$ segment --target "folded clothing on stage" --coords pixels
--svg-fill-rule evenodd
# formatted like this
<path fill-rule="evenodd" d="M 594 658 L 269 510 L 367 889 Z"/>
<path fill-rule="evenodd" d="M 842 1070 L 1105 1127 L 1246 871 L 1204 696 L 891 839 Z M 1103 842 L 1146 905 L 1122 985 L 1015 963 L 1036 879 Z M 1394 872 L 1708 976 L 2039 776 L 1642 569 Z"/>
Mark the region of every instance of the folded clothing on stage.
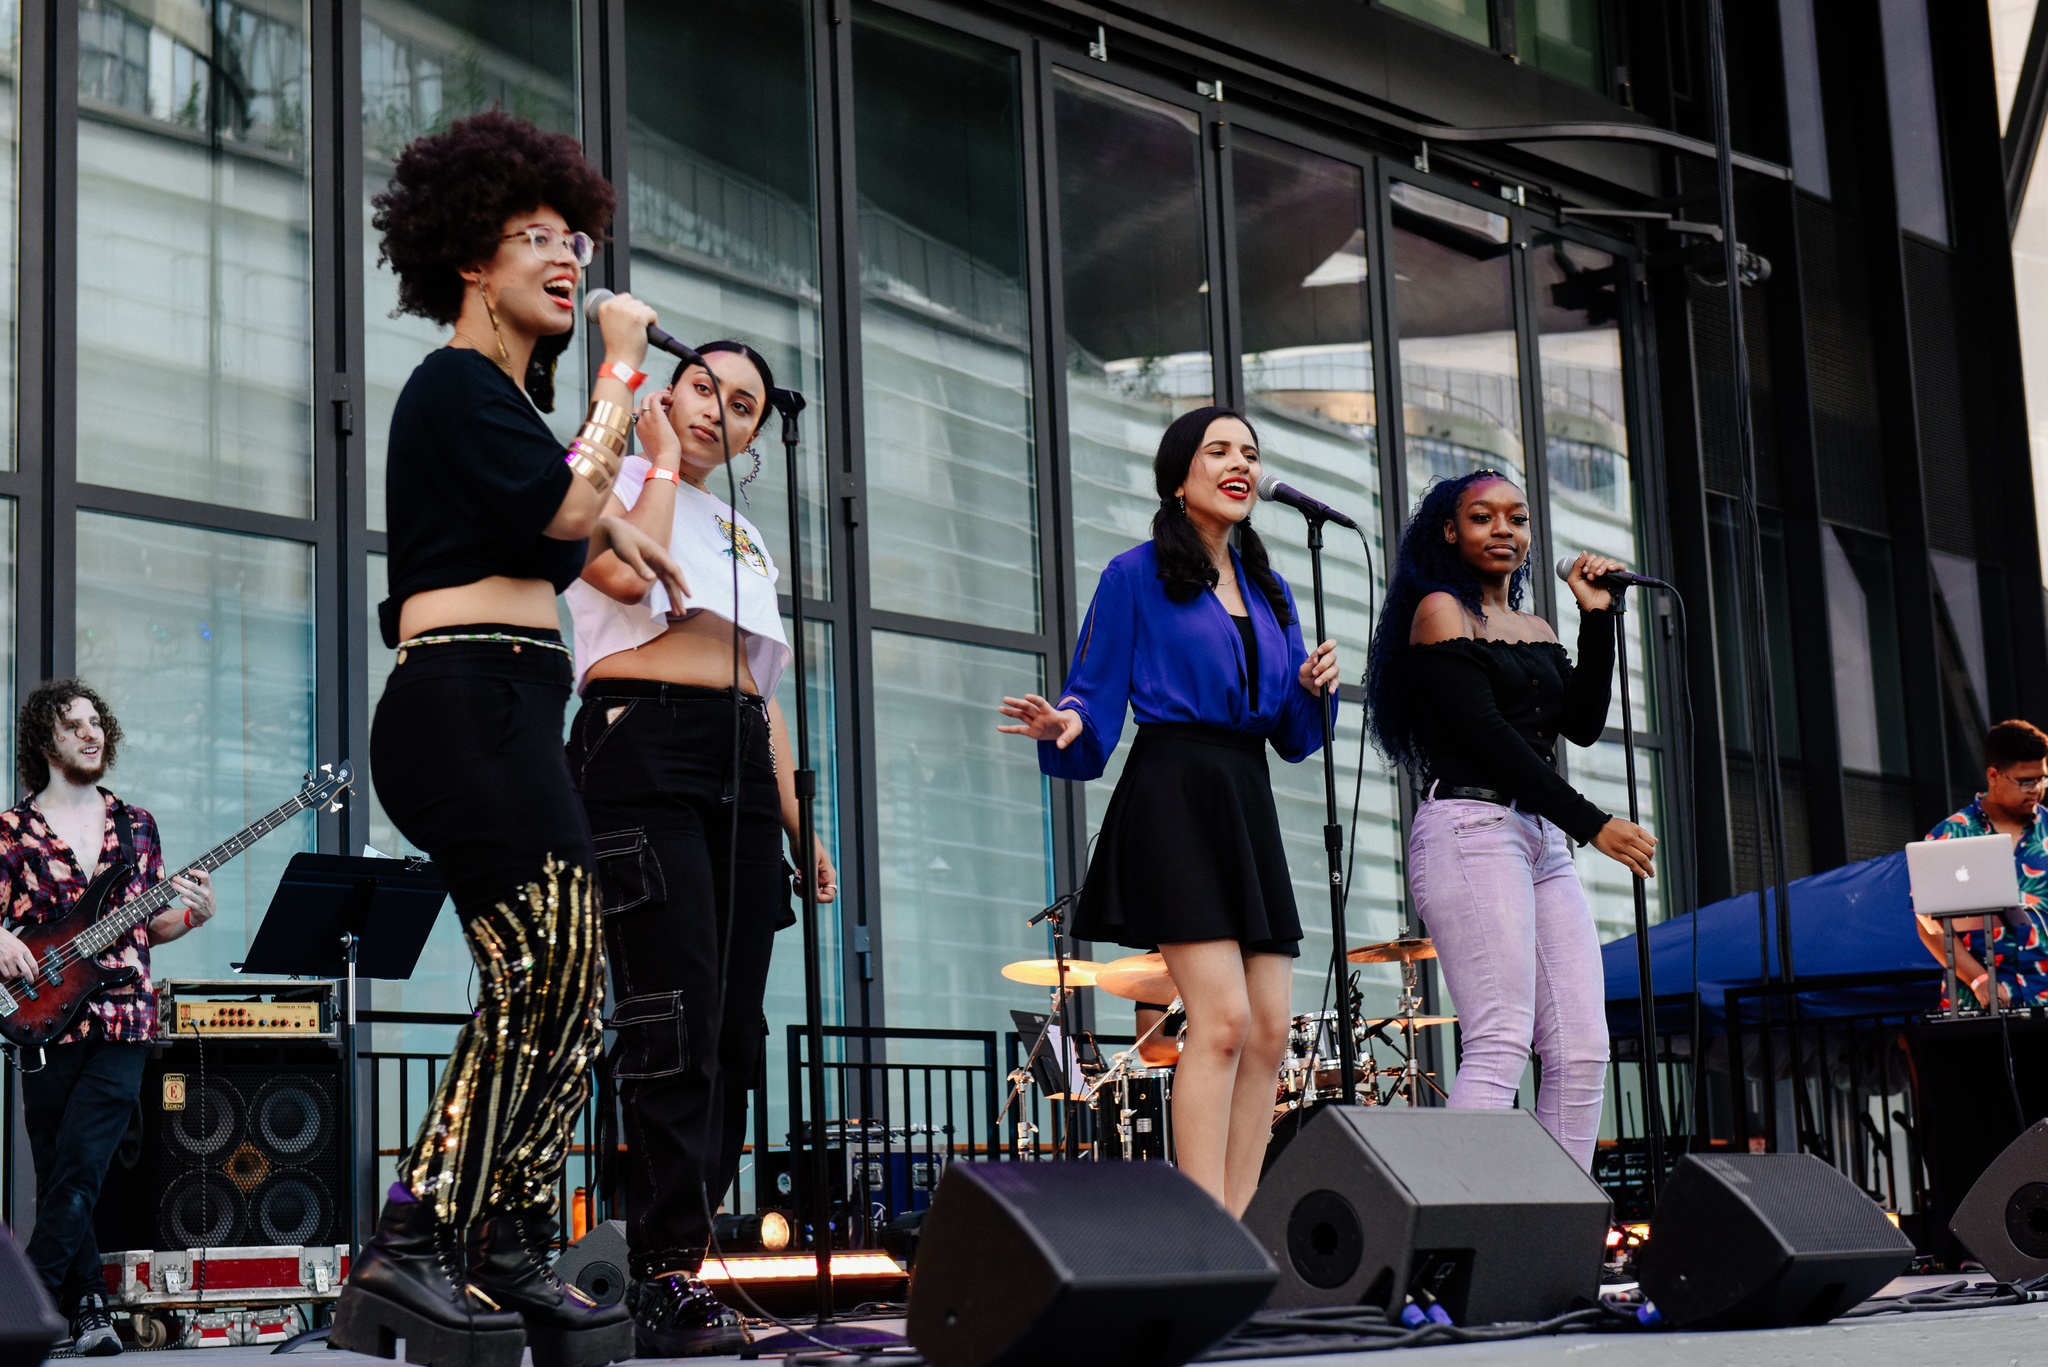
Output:
<path fill-rule="evenodd" d="M 1605 726 L 1614 660 L 1614 617 L 1603 611 L 1581 614 L 1577 668 L 1559 643 L 1457 639 L 1410 647 L 1409 695 L 1430 759 L 1429 777 L 1440 785 L 1488 788 L 1510 795 L 1519 807 L 1549 819 L 1581 845 L 1593 838 L 1609 817 L 1566 783 L 1554 766 L 1556 736 L 1587 746 L 1598 740 Z"/>

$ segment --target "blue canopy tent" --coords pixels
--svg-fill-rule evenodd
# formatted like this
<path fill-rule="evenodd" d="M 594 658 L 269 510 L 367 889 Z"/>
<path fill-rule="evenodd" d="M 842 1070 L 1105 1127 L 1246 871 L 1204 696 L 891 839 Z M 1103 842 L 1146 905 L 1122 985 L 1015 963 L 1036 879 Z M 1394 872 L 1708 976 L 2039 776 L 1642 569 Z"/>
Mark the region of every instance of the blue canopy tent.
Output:
<path fill-rule="evenodd" d="M 1813 982 L 1813 989 L 1799 993 L 1800 1013 L 1804 1019 L 1916 1012 L 1937 1006 L 1941 971 L 1918 938 L 1911 913 L 1905 858 L 1902 851 L 1795 880 L 1789 885 L 1794 965 L 1800 983 Z M 1649 933 L 1659 1032 L 1690 1030 L 1691 1004 L 1666 1000 L 1692 993 L 1695 927 L 1704 1028 L 1714 1033 L 1726 1028 L 1728 992 L 1762 983 L 1758 898 L 1752 892 L 1720 901 L 1652 927 Z M 1602 947 L 1610 1032 L 1631 1037 L 1641 1034 L 1636 939 L 1632 934 Z M 1778 969 L 1774 894 L 1766 894 L 1771 907 L 1770 972 Z M 1754 1023 L 1756 1007 L 1744 1005 L 1741 1021 Z"/>

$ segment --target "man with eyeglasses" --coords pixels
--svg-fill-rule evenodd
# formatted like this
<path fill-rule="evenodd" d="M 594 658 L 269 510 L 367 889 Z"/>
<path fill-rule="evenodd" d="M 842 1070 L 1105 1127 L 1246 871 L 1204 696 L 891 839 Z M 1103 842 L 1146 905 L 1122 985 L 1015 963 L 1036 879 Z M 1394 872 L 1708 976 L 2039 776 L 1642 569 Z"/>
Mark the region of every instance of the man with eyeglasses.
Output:
<path fill-rule="evenodd" d="M 2048 873 L 2048 816 L 2041 804 L 2048 785 L 2048 734 L 2024 720 L 2007 720 L 1992 726 L 1985 739 L 1986 787 L 1968 805 L 1936 826 L 1926 837 L 1933 840 L 2003 833 L 2013 840 L 2022 900 L 2029 925 L 2023 937 L 1997 918 L 1956 919 L 1956 980 L 1967 983 L 1981 1007 L 1990 1004 L 1994 980 L 2000 1006 L 2048 1004 Z M 1917 916 L 1919 936 L 1937 962 L 1947 962 L 1941 926 L 1929 917 Z M 1983 920 L 1992 919 L 1989 950 L 1984 946 Z"/>

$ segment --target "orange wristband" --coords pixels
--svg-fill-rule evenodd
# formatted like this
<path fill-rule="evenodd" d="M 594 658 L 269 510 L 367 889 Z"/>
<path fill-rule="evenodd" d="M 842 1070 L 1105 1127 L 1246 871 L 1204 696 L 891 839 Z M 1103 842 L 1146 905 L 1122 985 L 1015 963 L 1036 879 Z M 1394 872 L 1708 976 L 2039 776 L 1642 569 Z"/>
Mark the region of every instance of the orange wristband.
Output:
<path fill-rule="evenodd" d="M 598 377 L 609 377 L 619 380 L 631 391 L 635 391 L 646 378 L 646 373 L 632 369 L 621 362 L 612 362 L 601 366 L 597 372 Z"/>
<path fill-rule="evenodd" d="M 645 476 L 645 480 L 649 482 L 659 481 L 679 485 L 681 481 L 677 472 L 657 467 L 650 467 Z"/>

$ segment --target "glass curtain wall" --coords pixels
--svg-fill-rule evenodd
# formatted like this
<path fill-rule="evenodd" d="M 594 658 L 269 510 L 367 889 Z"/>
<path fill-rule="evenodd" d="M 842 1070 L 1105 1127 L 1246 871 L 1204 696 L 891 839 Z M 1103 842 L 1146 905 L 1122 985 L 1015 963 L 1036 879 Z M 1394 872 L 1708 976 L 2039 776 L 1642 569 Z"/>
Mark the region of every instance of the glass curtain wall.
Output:
<path fill-rule="evenodd" d="M 1338 641 L 1345 676 L 1360 678 L 1375 605 L 1384 593 L 1378 428 L 1368 296 L 1365 177 L 1361 167 L 1238 128 L 1231 140 L 1237 296 L 1243 337 L 1242 372 L 1247 408 L 1259 434 L 1263 469 L 1297 486 L 1311 488 L 1367 528 L 1372 560 L 1357 535 L 1334 525 L 1326 527 L 1324 563 L 1329 634 Z M 1363 739 L 1363 708 L 1345 705 L 1337 727 L 1341 802 L 1360 792 L 1348 931 L 1358 941 L 1391 939 L 1397 934 L 1404 900 L 1398 785 Z M 1327 863 L 1320 836 L 1325 814 L 1321 755 L 1299 765 L 1269 762 L 1305 937 L 1295 971 L 1296 1009 L 1320 1009 L 1330 955 Z M 1314 635 L 1312 580 L 1303 519 L 1280 505 L 1263 505 L 1255 518 L 1276 568 L 1294 589 L 1306 641 Z M 1397 967 L 1366 968 L 1368 1015 L 1391 1014 L 1400 979 Z"/>
<path fill-rule="evenodd" d="M 83 0 L 78 9 L 77 469 L 81 482 L 299 517 L 312 517 L 309 193 L 307 179 L 308 10 L 294 0 L 225 0 L 125 8 L 108 0 Z"/>
<path fill-rule="evenodd" d="M 1638 567 L 1643 557 L 1628 432 L 1621 323 L 1627 267 L 1607 253 L 1559 238 L 1537 235 L 1531 253 L 1544 443 L 1548 543 L 1536 569 L 1546 573 L 1561 556 L 1590 550 Z M 1655 599 L 1640 590 L 1631 596 L 1624 626 L 1628 633 L 1628 688 L 1637 743 L 1637 793 L 1641 824 L 1661 832 L 1660 778 L 1664 761 L 1657 737 L 1663 729 L 1653 688 Z M 1632 875 L 1608 857 L 1586 846 L 1576 851 L 1577 866 L 1603 940 L 1634 932 Z M 1568 747 L 1567 765 L 1576 786 L 1601 809 L 1626 816 L 1628 801 L 1625 755 L 1618 738 L 1586 748 Z M 1560 639 L 1576 650 L 1577 605 L 1560 585 L 1556 626 Z M 1651 883 L 1652 917 L 1659 918 L 1669 877 Z M 1615 690 L 1606 723 L 1611 732 L 1622 727 L 1621 694 Z"/>
<path fill-rule="evenodd" d="M 1395 274 L 1392 290 L 1398 334 L 1407 487 L 1411 510 L 1432 482 L 1490 467 L 1524 480 L 1519 354 L 1517 349 L 1509 219 L 1401 181 L 1390 187 L 1393 233 L 1390 253 Z"/>
<path fill-rule="evenodd" d="M 885 1010 L 892 1027 L 1003 1029 L 1015 990 L 999 976 L 1004 962 L 1047 953 L 1046 933 L 1025 923 L 1051 897 L 1051 792 L 1030 744 L 995 732 L 999 697 L 1046 689 L 1043 653 L 947 639 L 947 622 L 1035 639 L 1042 621 L 1031 328 L 1027 304 L 1023 76 L 1014 50 L 865 4 L 853 8 L 855 135 L 860 247 L 860 336 L 868 491 L 870 596 L 876 609 L 932 620 L 931 635 L 879 630 L 871 634 Z"/>
<path fill-rule="evenodd" d="M 396 278 L 378 261 L 378 235 L 370 225 L 373 197 L 385 189 L 402 147 L 418 136 L 445 130 L 457 118 L 499 107 L 551 131 L 579 134 L 579 50 L 576 0 L 364 0 L 361 22 L 362 93 L 365 397 L 360 428 L 367 458 L 367 520 L 372 531 L 385 531 L 384 476 L 391 410 L 407 378 L 428 351 L 448 341 L 448 329 L 412 315 L 392 316 L 397 306 Z M 588 388 L 582 347 L 572 344 L 559 360 L 556 388 L 559 401 L 548 422 L 566 443 L 582 418 Z"/>

